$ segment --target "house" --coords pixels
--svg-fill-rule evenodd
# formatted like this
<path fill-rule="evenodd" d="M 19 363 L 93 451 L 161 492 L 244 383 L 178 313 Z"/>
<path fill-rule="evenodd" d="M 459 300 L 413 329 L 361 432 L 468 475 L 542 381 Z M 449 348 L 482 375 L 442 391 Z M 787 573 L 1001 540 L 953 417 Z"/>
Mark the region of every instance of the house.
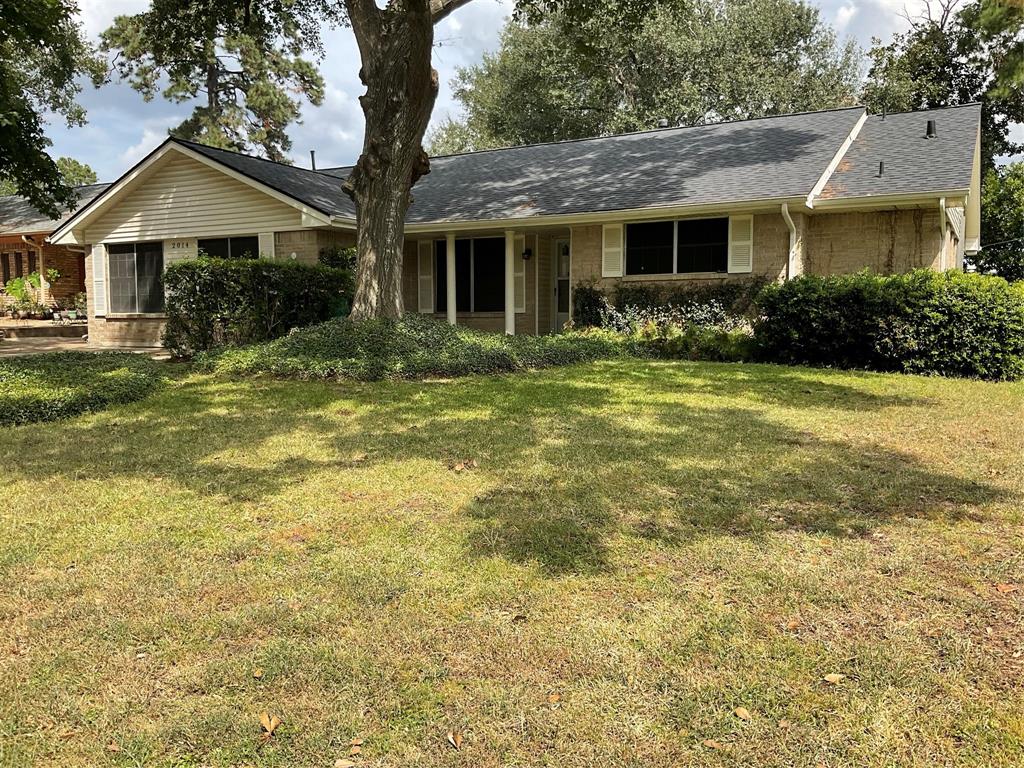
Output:
<path fill-rule="evenodd" d="M 407 220 L 403 270 L 405 308 L 475 327 L 511 333 L 544 333 L 559 329 L 572 316 L 572 287 L 587 282 L 610 292 L 623 283 L 673 284 L 741 280 L 756 274 L 778 280 L 804 273 L 895 272 L 917 268 L 955 269 L 980 248 L 980 105 L 876 116 L 859 107 L 487 151 L 433 158 L 431 173 L 417 183 Z M 340 187 L 350 168 L 307 170 L 170 138 L 56 229 L 50 239 L 53 244 L 87 249 L 91 341 L 104 345 L 157 344 L 165 303 L 159 275 L 170 264 L 203 251 L 230 256 L 258 252 L 261 257 L 314 262 L 323 248 L 354 243 L 355 209 Z"/>
<path fill-rule="evenodd" d="M 54 220 L 40 212 L 25 199 L 18 196 L 1 196 L 0 201 L 0 307 L 6 307 L 13 300 L 2 290 L 9 280 L 38 272 L 43 277 L 40 288 L 40 303 L 47 305 L 73 301 L 75 295 L 86 291 L 85 276 L 85 248 L 77 245 L 57 245 L 46 240 L 52 231 L 71 216 L 70 212 L 61 218 Z M 78 207 L 85 205 L 109 185 L 94 184 L 76 188 Z M 56 269 L 60 274 L 60 279 L 52 285 L 45 279 L 49 269 Z"/>

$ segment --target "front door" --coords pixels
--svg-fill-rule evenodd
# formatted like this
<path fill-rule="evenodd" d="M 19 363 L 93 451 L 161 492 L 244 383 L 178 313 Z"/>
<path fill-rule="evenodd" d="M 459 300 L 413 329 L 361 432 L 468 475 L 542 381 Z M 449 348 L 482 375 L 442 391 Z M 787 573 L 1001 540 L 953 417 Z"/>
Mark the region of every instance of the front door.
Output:
<path fill-rule="evenodd" d="M 568 239 L 559 239 L 554 241 L 555 249 L 555 257 L 554 304 L 555 308 L 554 319 L 554 332 L 561 332 L 570 318 L 570 244 Z"/>

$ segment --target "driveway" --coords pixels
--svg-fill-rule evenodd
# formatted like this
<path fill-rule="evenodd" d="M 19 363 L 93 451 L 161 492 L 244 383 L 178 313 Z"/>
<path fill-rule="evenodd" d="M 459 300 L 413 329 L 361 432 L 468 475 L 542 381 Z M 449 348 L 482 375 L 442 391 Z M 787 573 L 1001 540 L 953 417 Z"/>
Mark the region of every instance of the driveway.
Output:
<path fill-rule="evenodd" d="M 52 337 L 30 337 L 13 339 L 9 338 L 0 341 L 0 357 L 20 355 L 36 354 L 46 352 L 77 351 L 86 351 L 90 349 L 85 341 L 80 338 Z"/>

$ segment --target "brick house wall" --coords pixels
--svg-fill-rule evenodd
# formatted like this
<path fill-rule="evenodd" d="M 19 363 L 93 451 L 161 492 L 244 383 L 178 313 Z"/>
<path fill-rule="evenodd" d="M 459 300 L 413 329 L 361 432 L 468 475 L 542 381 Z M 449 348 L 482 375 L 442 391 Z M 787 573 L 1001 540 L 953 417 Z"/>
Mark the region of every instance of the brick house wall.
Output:
<path fill-rule="evenodd" d="M 21 274 L 28 275 L 34 266 L 35 271 L 55 269 L 61 273 L 60 279 L 47 287 L 46 305 L 54 306 L 58 303 L 72 303 L 76 294 L 85 291 L 85 283 L 84 254 L 73 251 L 66 247 L 43 242 L 48 233 L 29 234 L 39 246 L 34 246 L 24 242 L 20 234 L 0 236 L 0 270 L 5 261 L 9 272 L 9 279 L 17 276 L 17 266 L 20 262 Z M 3 292 L 0 284 L 0 306 L 8 306 L 13 300 Z M 3 272 L 0 272 L 0 283 L 2 283 Z"/>

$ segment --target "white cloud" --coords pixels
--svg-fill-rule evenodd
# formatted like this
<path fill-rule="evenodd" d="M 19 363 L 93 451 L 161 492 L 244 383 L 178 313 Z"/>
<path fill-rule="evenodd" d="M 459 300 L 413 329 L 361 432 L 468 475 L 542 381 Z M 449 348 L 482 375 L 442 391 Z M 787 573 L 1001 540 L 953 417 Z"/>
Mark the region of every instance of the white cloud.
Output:
<path fill-rule="evenodd" d="M 123 151 L 118 157 L 125 170 L 138 162 L 167 138 L 168 128 L 181 121 L 176 119 L 171 121 L 170 125 L 164 125 L 162 121 L 157 128 L 151 127 L 144 127 L 141 136 L 137 142 Z"/>

